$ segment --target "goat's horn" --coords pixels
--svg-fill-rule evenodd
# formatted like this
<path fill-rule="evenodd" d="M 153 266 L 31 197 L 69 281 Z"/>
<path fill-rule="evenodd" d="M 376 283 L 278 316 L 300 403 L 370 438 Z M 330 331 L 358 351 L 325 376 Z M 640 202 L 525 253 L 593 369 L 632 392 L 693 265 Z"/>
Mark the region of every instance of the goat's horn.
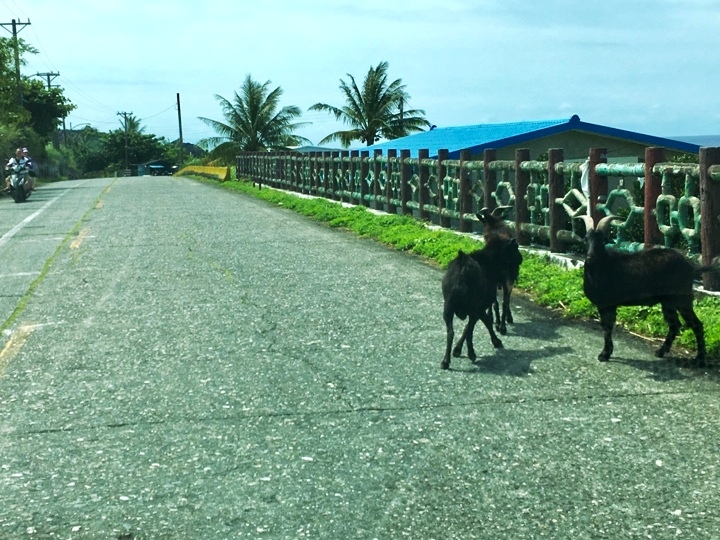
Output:
<path fill-rule="evenodd" d="M 512 206 L 499 206 L 494 209 L 491 213 L 492 216 L 498 218 L 502 218 L 505 211 L 506 211 L 512 208 Z"/>
<path fill-rule="evenodd" d="M 583 220 L 585 224 L 586 232 L 589 232 L 594 230 L 594 223 L 592 217 L 591 217 L 587 215 L 579 215 L 581 216 L 576 216 L 575 219 L 581 219 Z"/>
<path fill-rule="evenodd" d="M 622 221 L 621 217 L 614 215 L 610 215 L 602 218 L 598 223 L 596 229 L 603 233 L 607 233 L 610 225 L 613 221 Z"/>

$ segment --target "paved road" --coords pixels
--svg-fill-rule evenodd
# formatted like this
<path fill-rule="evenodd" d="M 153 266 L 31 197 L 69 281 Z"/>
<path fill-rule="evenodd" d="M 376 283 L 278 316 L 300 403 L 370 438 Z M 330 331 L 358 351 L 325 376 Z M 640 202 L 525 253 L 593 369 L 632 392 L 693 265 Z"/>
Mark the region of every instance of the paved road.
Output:
<path fill-rule="evenodd" d="M 217 187 L 185 179 L 133 178 L 68 182 L 41 187 L 25 205 L 0 198 L 0 314 L 7 325 L 0 361 L 0 538 L 125 539 L 324 538 L 331 539 L 716 538 L 720 537 L 719 395 L 717 374 L 681 369 L 652 357 L 647 344 L 627 337 L 616 340 L 617 361 L 602 365 L 594 359 L 602 344 L 596 325 L 566 324 L 518 297 L 514 304 L 516 320 L 502 350 L 493 351 L 482 332 L 476 339 L 478 362 L 455 358 L 449 372 L 439 370 L 444 346 L 440 288 L 441 271 L 417 259 Z"/>

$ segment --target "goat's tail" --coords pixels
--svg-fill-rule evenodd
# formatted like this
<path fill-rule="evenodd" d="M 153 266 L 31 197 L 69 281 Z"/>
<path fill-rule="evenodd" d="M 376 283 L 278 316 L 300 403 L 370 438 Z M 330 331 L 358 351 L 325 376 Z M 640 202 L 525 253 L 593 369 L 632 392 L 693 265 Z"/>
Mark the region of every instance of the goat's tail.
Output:
<path fill-rule="evenodd" d="M 715 274 L 720 275 L 720 256 L 717 256 L 712 260 L 710 265 L 700 266 L 695 267 L 694 271 L 695 273 L 695 279 L 700 279 L 704 273 L 710 272 Z"/>

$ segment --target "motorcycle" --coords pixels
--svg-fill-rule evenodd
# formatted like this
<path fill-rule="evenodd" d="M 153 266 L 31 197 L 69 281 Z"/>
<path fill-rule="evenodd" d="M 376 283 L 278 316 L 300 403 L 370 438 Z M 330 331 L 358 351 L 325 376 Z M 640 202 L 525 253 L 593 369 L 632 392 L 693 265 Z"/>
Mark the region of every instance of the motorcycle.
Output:
<path fill-rule="evenodd" d="M 6 167 L 6 173 L 9 173 L 9 177 L 10 193 L 13 199 L 17 203 L 24 202 L 29 195 L 29 191 L 26 189 L 28 170 L 24 164 L 17 164 Z"/>

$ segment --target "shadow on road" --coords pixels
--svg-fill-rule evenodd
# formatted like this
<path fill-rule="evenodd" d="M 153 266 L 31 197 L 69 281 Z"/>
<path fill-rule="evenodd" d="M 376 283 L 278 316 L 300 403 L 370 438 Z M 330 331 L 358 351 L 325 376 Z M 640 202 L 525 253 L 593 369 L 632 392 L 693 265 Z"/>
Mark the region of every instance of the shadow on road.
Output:
<path fill-rule="evenodd" d="M 720 382 L 720 373 L 717 365 L 713 365 L 703 368 L 692 367 L 689 362 L 690 357 L 672 357 L 643 360 L 633 359 L 618 357 L 611 357 L 609 364 L 616 363 L 625 365 L 646 373 L 649 378 L 659 382 L 664 382 L 699 379 L 701 378 L 716 382 Z"/>
<path fill-rule="evenodd" d="M 508 336 L 512 339 L 512 336 L 517 336 L 523 339 L 549 341 L 559 339 L 558 332 L 559 324 L 552 319 L 535 319 L 527 321 L 514 323 L 508 326 L 509 332 Z"/>
<path fill-rule="evenodd" d="M 451 366 L 450 370 L 468 374 L 489 374 L 522 377 L 533 373 L 532 363 L 541 360 L 549 360 L 555 356 L 571 354 L 574 348 L 567 346 L 548 346 L 529 350 L 520 350 L 509 348 L 495 350 L 494 355 L 481 356 L 466 369 Z"/>

